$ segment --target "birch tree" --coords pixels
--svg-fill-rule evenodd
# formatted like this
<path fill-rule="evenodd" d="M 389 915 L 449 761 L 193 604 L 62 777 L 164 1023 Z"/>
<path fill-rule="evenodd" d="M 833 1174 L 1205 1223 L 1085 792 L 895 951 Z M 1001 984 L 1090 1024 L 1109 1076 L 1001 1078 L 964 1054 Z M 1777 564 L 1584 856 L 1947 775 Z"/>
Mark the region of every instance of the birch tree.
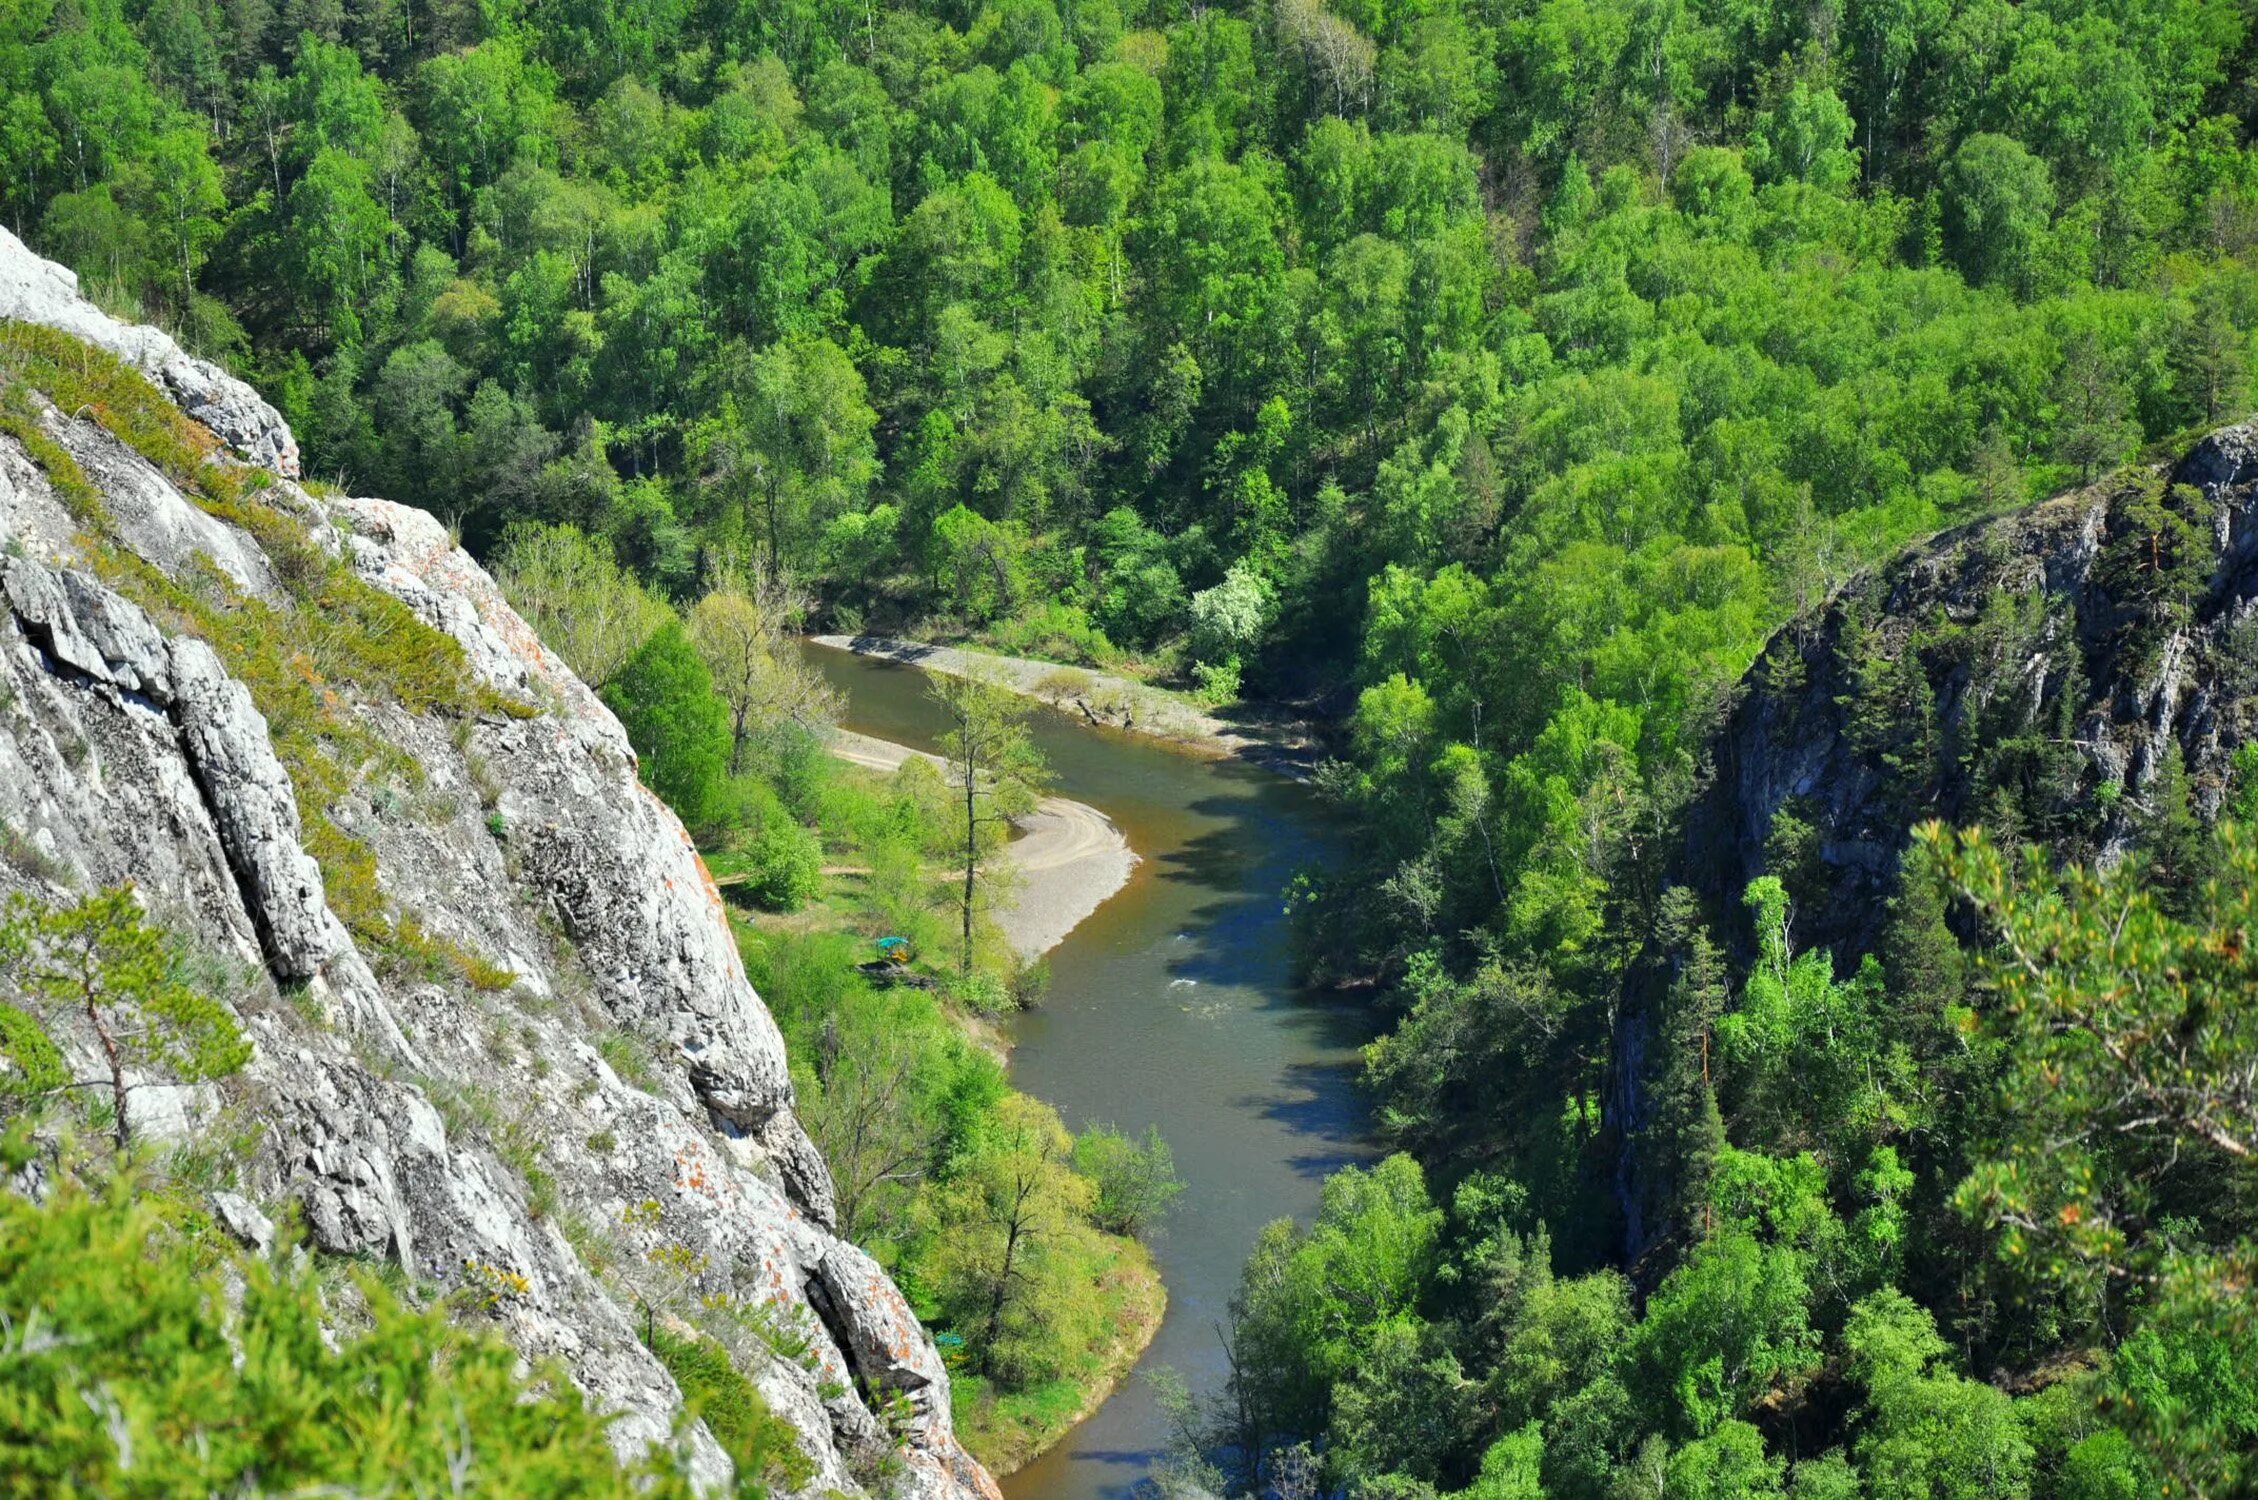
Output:
<path fill-rule="evenodd" d="M 975 919 L 984 902 L 991 907 L 1001 882 L 1000 857 L 1012 820 L 1035 809 L 1049 775 L 1047 766 L 1028 733 L 1029 706 L 993 677 L 936 675 L 929 694 L 947 717 L 944 778 L 960 819 L 954 844 L 962 865 L 960 974 L 971 974 Z"/>

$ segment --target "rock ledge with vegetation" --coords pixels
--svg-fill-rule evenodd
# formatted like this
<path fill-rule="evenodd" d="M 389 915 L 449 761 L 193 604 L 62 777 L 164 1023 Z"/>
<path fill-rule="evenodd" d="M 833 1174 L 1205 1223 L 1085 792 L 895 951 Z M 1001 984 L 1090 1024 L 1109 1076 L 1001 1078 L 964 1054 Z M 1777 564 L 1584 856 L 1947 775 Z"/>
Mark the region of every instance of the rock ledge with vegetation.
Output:
<path fill-rule="evenodd" d="M 790 1492 L 990 1497 L 995 1485 L 952 1434 L 948 1375 L 929 1337 L 881 1268 L 834 1234 L 830 1176 L 797 1119 L 781 1035 L 745 975 L 713 886 L 676 817 L 641 786 L 623 730 L 429 515 L 379 500 L 333 498 L 300 487 L 291 432 L 256 394 L 155 331 L 114 322 L 78 295 L 73 277 L 0 231 L 0 776 L 0 891 L 56 903 L 131 881 L 147 920 L 177 935 L 254 1047 L 249 1064 L 215 1083 L 135 1088 L 127 1113 L 140 1140 L 224 1156 L 207 1191 L 213 1221 L 262 1254 L 292 1217 L 315 1256 L 394 1265 L 414 1293 L 475 1309 L 530 1359 L 556 1358 L 602 1412 L 623 1455 L 673 1440 L 684 1399 L 647 1329 L 710 1335 L 798 1436 Z M 702 1423 L 686 1428 L 693 1474 L 718 1486 L 731 1460 Z M 72 1057 L 94 1041 L 60 1027 L 54 1040 Z"/>
<path fill-rule="evenodd" d="M 1928 816 L 1984 825 L 2004 842 L 2032 839 L 2070 858 L 2111 864 L 2162 820 L 2220 814 L 2241 754 L 2258 736 L 2258 423 L 2211 431 L 2173 464 L 2134 467 L 2020 511 L 1947 531 L 1850 580 L 1825 604 L 1779 632 L 1751 672 L 1710 752 L 1716 773 L 1690 819 L 1687 871 L 1721 909 L 1767 867 L 1788 871 L 1801 941 L 1868 949 L 1911 826 Z"/>

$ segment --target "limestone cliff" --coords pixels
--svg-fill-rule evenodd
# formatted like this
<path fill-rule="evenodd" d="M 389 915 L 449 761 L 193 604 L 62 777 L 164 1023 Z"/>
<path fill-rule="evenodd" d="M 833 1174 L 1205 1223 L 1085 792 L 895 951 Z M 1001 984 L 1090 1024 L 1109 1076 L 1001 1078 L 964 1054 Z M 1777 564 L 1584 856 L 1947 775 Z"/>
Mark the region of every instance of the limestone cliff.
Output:
<path fill-rule="evenodd" d="M 2210 817 L 2254 774 L 2237 756 L 2258 740 L 2258 423 L 2215 431 L 2174 464 L 2126 470 L 2078 491 L 1930 537 L 1838 588 L 1825 604 L 1780 631 L 1741 683 L 1704 755 L 1703 777 L 1670 878 L 1696 892 L 1712 933 L 1746 957 L 1751 938 L 1740 894 L 1754 877 L 1776 873 L 1789 888 L 1794 946 L 1830 948 L 1845 974 L 1880 938 L 1912 828 L 1928 819 L 1985 826 L 2002 844 L 2038 843 L 2060 860 L 2111 861 L 2180 810 Z M 1657 1017 L 1670 975 L 1653 966 L 1635 974 L 1617 1020 L 1609 1106 L 1626 1261 L 1633 1265 L 1672 1227 L 1657 1220 L 1666 1185 L 1644 1149 Z"/>
<path fill-rule="evenodd" d="M 606 1410 L 623 1451 L 668 1439 L 682 1398 L 640 1339 L 638 1304 L 748 1308 L 731 1350 L 815 1461 L 806 1492 L 994 1495 L 994 1484 L 952 1436 L 948 1376 L 929 1338 L 880 1267 L 834 1233 L 829 1174 L 797 1121 L 782 1037 L 744 975 L 716 892 L 676 818 L 640 786 L 625 733 L 430 516 L 380 500 L 320 496 L 297 484 L 297 448 L 285 423 L 258 395 L 153 330 L 114 322 L 79 296 L 73 278 L 0 230 L 0 319 L 55 328 L 119 356 L 197 423 L 199 470 L 141 451 L 99 400 L 60 406 L 31 361 L 0 349 L 13 423 L 0 438 L 0 887 L 56 898 L 131 879 L 150 912 L 213 959 L 257 1054 L 240 1078 L 196 1089 L 143 1088 L 132 1097 L 143 1134 L 226 1133 L 242 1158 L 216 1217 L 254 1245 L 295 1209 L 316 1252 L 391 1260 L 430 1291 L 479 1283 L 499 1325 L 530 1356 L 555 1356 Z M 718 1482 L 728 1459 L 695 1428 L 699 1471 Z M 384 691 L 387 670 L 416 690 Z"/>
<path fill-rule="evenodd" d="M 1912 825 L 1929 817 L 1986 824 L 1997 836 L 2041 842 L 2063 858 L 2115 859 L 2179 786 L 2198 813 L 2216 814 L 2231 785 L 2235 752 L 2258 737 L 2258 424 L 2215 431 L 2174 465 L 2124 471 L 2090 487 L 1936 536 L 1841 587 L 1824 607 L 1780 632 L 1747 678 L 1709 752 L 1711 775 L 1691 814 L 1683 876 L 1728 911 L 1745 881 L 1762 872 L 1783 811 L 1808 828 L 1801 858 L 1813 867 L 1796 922 L 1798 944 L 1831 943 L 1846 960 L 1871 943 Z"/>

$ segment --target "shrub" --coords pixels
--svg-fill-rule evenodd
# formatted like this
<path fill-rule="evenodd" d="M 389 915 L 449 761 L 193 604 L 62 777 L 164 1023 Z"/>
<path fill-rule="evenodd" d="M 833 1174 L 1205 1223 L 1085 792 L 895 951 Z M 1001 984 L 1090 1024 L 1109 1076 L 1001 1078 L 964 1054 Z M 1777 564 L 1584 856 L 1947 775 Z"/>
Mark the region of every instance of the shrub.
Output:
<path fill-rule="evenodd" d="M 585 536 L 574 527 L 521 522 L 508 528 L 495 569 L 496 582 L 537 636 L 589 685 L 600 689 L 671 615 L 671 610 L 616 562 L 609 538 Z"/>
<path fill-rule="evenodd" d="M 847 512 L 832 519 L 826 526 L 820 548 L 828 569 L 836 576 L 854 579 L 877 579 L 899 565 L 899 512 L 896 506 L 881 504 L 866 512 Z"/>
<path fill-rule="evenodd" d="M 822 1017 L 835 1014 L 869 989 L 854 965 L 870 953 L 866 944 L 840 932 L 776 930 L 760 932 L 738 929 L 739 947 L 749 981 L 766 999 L 796 1054 L 811 1041 Z"/>
<path fill-rule="evenodd" d="M 1034 695 L 1056 705 L 1065 700 L 1086 696 L 1093 688 L 1095 680 L 1087 671 L 1072 667 L 1063 667 L 1046 674 L 1034 684 Z"/>
<path fill-rule="evenodd" d="M 655 1091 L 658 1081 L 658 1068 L 651 1047 L 639 1034 L 625 1029 L 615 1028 L 603 1032 L 595 1038 L 594 1047 L 599 1055 L 624 1082 L 646 1092 Z"/>
<path fill-rule="evenodd" d="M 44 1046 L 37 1018 L 82 1017 L 100 1044 L 110 1096 L 111 1122 L 121 1154 L 129 1147 L 129 1091 L 161 1078 L 195 1083 L 230 1076 L 250 1059 L 253 1050 L 225 1003 L 181 981 L 171 941 L 163 931 L 143 923 L 134 887 L 126 883 L 52 911 L 20 892 L 0 908 L 0 982 L 26 1009 L 6 1008 L 10 1021 L 0 1030 L 10 1074 L 20 1074 L 26 1087 L 61 1088 L 60 1063 L 51 1044 Z"/>
<path fill-rule="evenodd" d="M 750 853 L 751 868 L 746 885 L 754 899 L 768 909 L 783 912 L 797 911 L 821 891 L 823 850 L 818 835 L 787 818 L 772 819 L 755 838 Z"/>
<path fill-rule="evenodd" d="M 1183 619 L 1187 603 L 1181 578 L 1174 565 L 1162 557 L 1140 556 L 1108 574 L 1094 613 L 1096 625 L 1109 640 L 1147 647 Z"/>
<path fill-rule="evenodd" d="M 992 1017 L 1004 1015 L 1017 1008 L 1012 990 L 994 975 L 985 971 L 975 971 L 950 981 L 948 992 L 957 1003 L 977 1015 Z"/>
<path fill-rule="evenodd" d="M 798 1445 L 796 1429 L 775 1414 L 756 1388 L 732 1363 L 727 1350 L 714 1340 L 696 1335 L 681 1338 L 664 1328 L 652 1328 L 651 1348 L 678 1383 L 692 1412 L 703 1420 L 736 1466 L 740 1493 L 766 1493 L 753 1487 L 775 1482 L 787 1489 L 798 1489 L 812 1476 L 815 1467 Z"/>
<path fill-rule="evenodd" d="M 1195 695 L 1200 701 L 1213 707 L 1237 700 L 1240 692 L 1240 662 L 1234 657 L 1218 662 L 1197 661 L 1193 670 L 1196 684 Z"/>
<path fill-rule="evenodd" d="M 218 445 L 206 430 L 190 420 L 139 373 L 115 356 L 62 331 L 42 325 L 0 322 L 0 364 L 27 384 L 41 390 L 65 412 L 84 412 L 186 488 L 197 484 Z"/>
<path fill-rule="evenodd" d="M 40 1330 L 0 1362 L 0 1467 L 17 1493 L 494 1493 L 686 1498 L 694 1492 L 663 1450 L 638 1475 L 620 1470 L 605 1436 L 606 1419 L 589 1407 L 560 1368 L 518 1373 L 519 1353 L 501 1340 L 450 1326 L 443 1310 L 406 1307 L 371 1274 L 359 1277 L 370 1326 L 335 1343 L 314 1270 L 257 1262 L 230 1273 L 248 1282 L 240 1299 L 226 1293 L 217 1264 L 235 1253 L 207 1230 L 193 1237 L 172 1231 L 123 1177 L 99 1197 L 66 1180 L 40 1204 L 0 1195 L 0 1314 L 17 1330 Z"/>
<path fill-rule="evenodd" d="M 1094 625 L 1085 610 L 1077 606 L 1054 600 L 1041 603 L 1022 616 L 999 623 L 988 633 L 995 646 L 1009 653 L 1038 658 L 1102 665 L 1115 659 L 1119 653 L 1105 633 Z"/>

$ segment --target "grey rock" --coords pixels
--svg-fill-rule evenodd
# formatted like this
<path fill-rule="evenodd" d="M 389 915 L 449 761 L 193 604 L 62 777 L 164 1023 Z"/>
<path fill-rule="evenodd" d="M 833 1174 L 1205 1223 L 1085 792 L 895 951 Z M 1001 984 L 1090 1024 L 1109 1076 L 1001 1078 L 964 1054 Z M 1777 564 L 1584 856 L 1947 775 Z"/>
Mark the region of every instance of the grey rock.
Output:
<path fill-rule="evenodd" d="M 0 587 L 15 615 L 35 641 L 63 666 L 92 678 L 112 682 L 122 689 L 169 702 L 172 696 L 170 658 L 166 642 L 143 611 L 76 573 L 56 571 L 21 558 L 9 558 L 0 569 Z"/>
<path fill-rule="evenodd" d="M 20 447 L 0 435 L 0 540 L 15 543 L 0 581 L 0 890 L 59 895 L 132 879 L 153 915 L 244 977 L 228 995 L 255 1049 L 229 1096 L 260 1131 L 237 1188 L 213 1208 L 239 1240 L 272 1245 L 272 1225 L 254 1204 L 294 1204 L 316 1250 L 393 1257 L 421 1286 L 458 1290 L 531 1359 L 558 1358 L 600 1409 L 623 1456 L 671 1441 L 682 1396 L 638 1338 L 637 1303 L 655 1299 L 713 1332 L 795 1428 L 816 1469 L 803 1495 L 860 1495 L 881 1470 L 903 1475 L 899 1493 L 950 1500 L 997 1493 L 954 1437 L 938 1353 L 882 1269 L 835 1237 L 830 1176 L 797 1117 L 782 1036 L 743 972 L 718 894 L 674 815 L 639 785 L 625 732 L 429 516 L 379 500 L 319 498 L 280 478 L 261 497 L 307 526 L 309 536 L 459 642 L 479 679 L 529 710 L 468 720 L 342 695 L 339 710 L 417 769 L 413 777 L 370 764 L 324 814 L 373 853 L 382 897 L 426 932 L 517 976 L 503 992 L 358 943 L 330 908 L 323 871 L 305 847 L 300 799 L 252 695 L 206 642 L 175 634 L 94 577 L 76 523 Z M 95 424 L 49 409 L 42 419 L 103 494 L 113 543 L 176 579 L 202 555 L 241 593 L 299 609 L 255 539 L 205 513 Z M 118 350 L 248 456 L 287 472 L 288 435 L 247 390 L 192 364 L 161 335 L 116 324 L 77 299 L 67 274 L 0 236 L 0 316 L 34 316 Z M 143 1090 L 185 1131 L 210 1121 L 217 1098 L 153 1081 Z M 695 1423 L 688 1438 L 693 1473 L 710 1489 L 727 1483 L 729 1460 Z M 857 1392 L 909 1395 L 915 1419 L 897 1437 Z M 794 1331 L 786 1359 L 750 1330 L 761 1323 Z"/>
<path fill-rule="evenodd" d="M 346 943 L 342 925 L 327 906 L 320 866 L 299 844 L 299 815 L 292 784 L 271 747 L 266 724 L 245 686 L 228 676 L 210 645 L 184 636 L 173 640 L 171 658 L 176 695 L 174 706 L 189 764 L 203 787 L 231 866 L 245 886 L 246 904 L 257 919 L 271 968 L 282 979 L 304 979 L 317 973 Z"/>
<path fill-rule="evenodd" d="M 60 328 L 135 365 L 171 397 L 185 413 L 205 425 L 249 461 L 294 478 L 299 472 L 298 445 L 279 413 L 253 390 L 207 361 L 191 356 L 159 329 L 114 320 L 80 295 L 73 271 L 35 255 L 11 233 L 0 228 L 0 317 Z"/>
<path fill-rule="evenodd" d="M 246 1198 L 236 1192 L 220 1191 L 212 1195 L 213 1209 L 223 1228 L 241 1244 L 263 1257 L 272 1249 L 277 1234 L 272 1221 Z"/>
<path fill-rule="evenodd" d="M 885 1389 L 909 1394 L 922 1410 L 947 1410 L 949 1385 L 947 1372 L 931 1342 L 923 1337 L 915 1316 L 878 1263 L 858 1248 L 840 1241 L 831 1247 L 814 1269 L 833 1327 L 862 1377 Z"/>

